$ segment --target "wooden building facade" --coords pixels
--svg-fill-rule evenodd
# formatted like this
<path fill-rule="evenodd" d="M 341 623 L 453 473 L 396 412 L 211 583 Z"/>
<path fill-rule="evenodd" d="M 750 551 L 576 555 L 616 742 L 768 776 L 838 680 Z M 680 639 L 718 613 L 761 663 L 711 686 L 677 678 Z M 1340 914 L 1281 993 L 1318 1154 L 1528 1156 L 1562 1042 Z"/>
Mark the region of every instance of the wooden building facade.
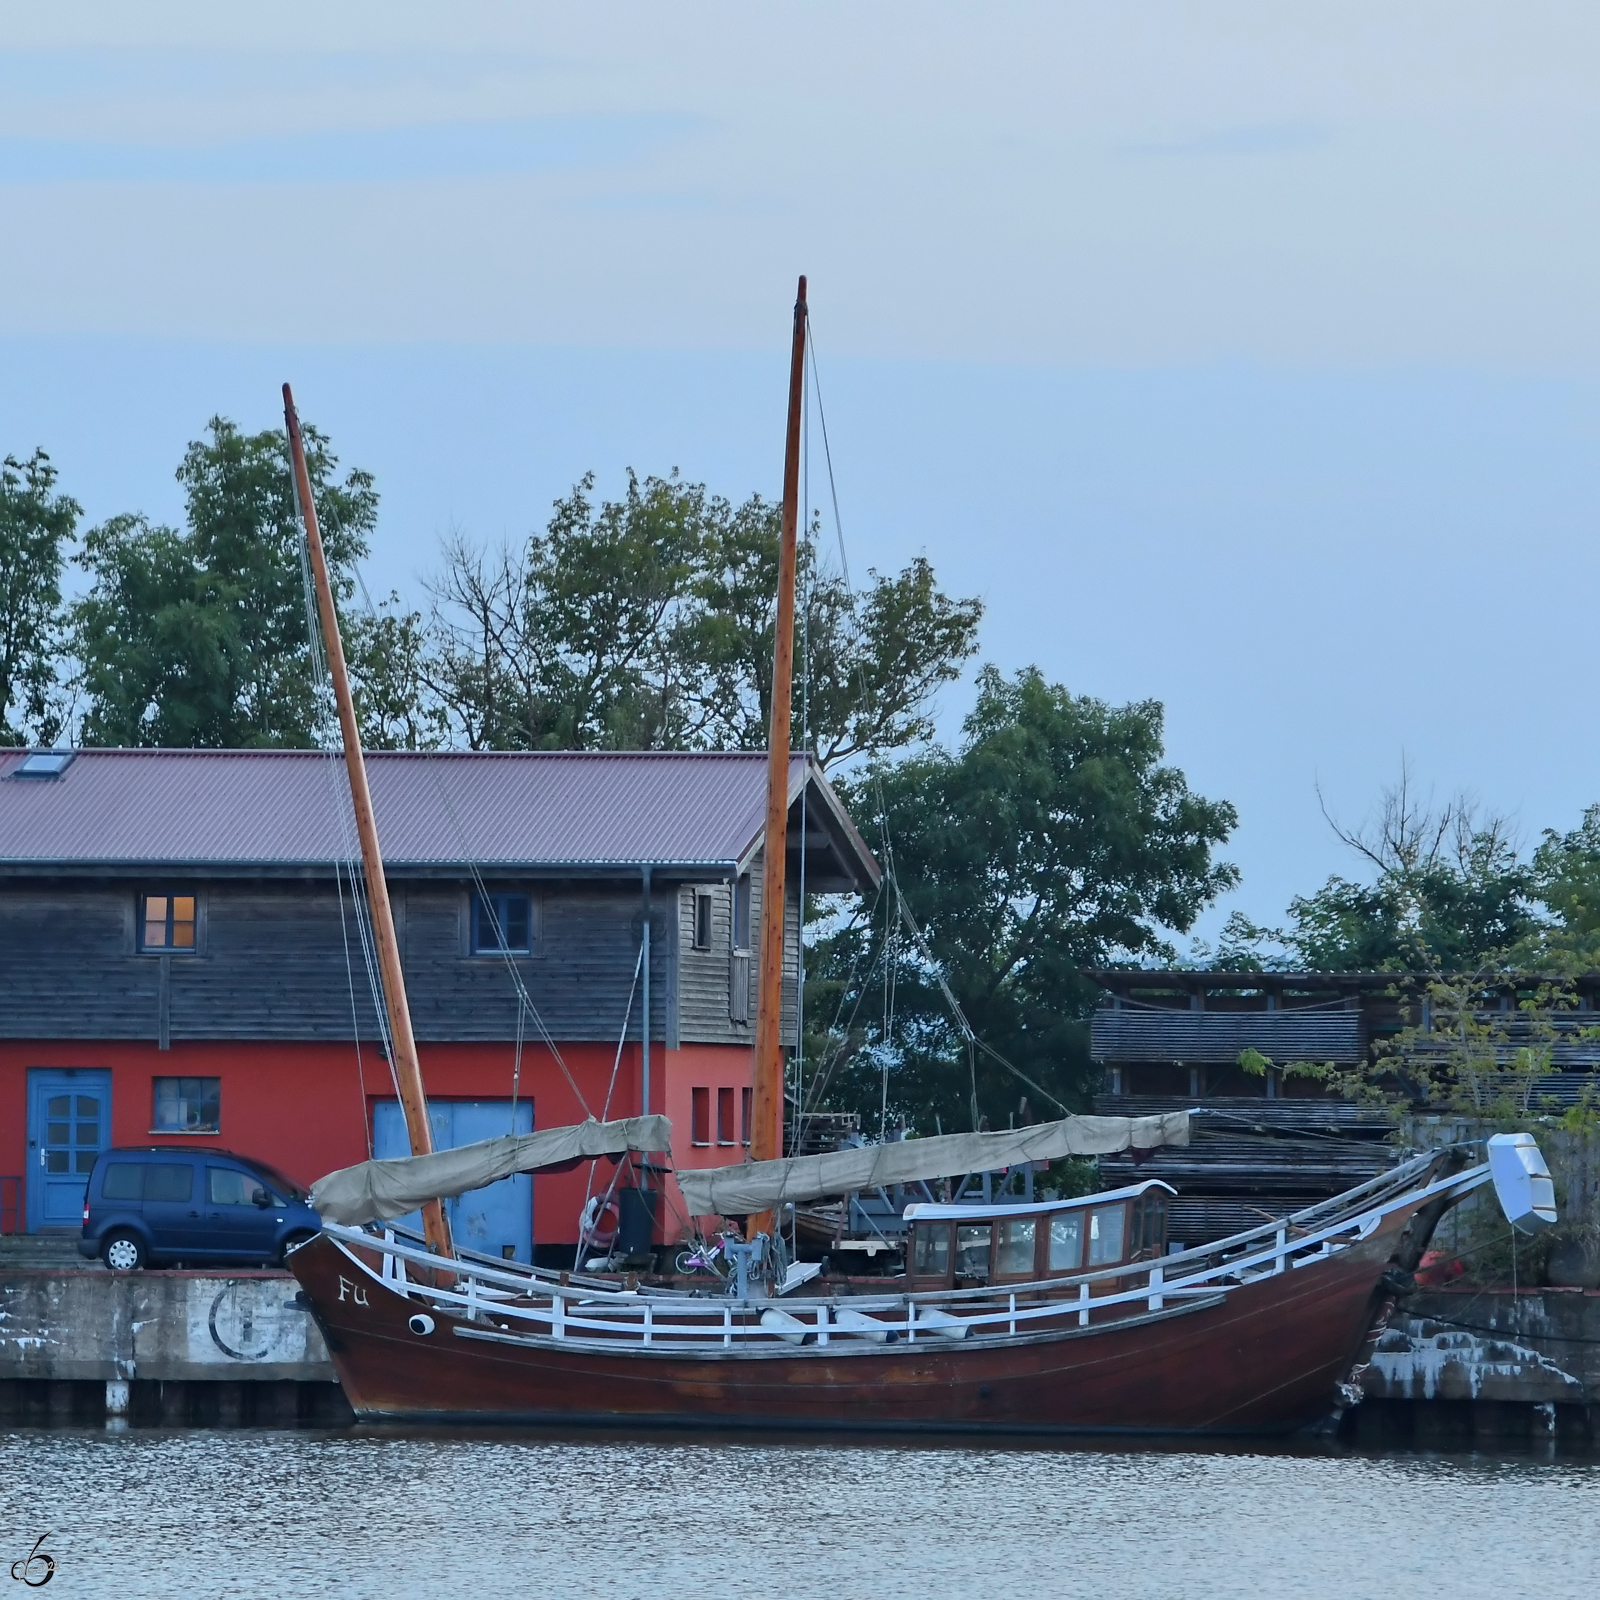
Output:
<path fill-rule="evenodd" d="M 303 1183 L 383 1148 L 398 1123 L 352 884 L 353 831 L 340 759 L 321 752 L 82 751 L 68 758 L 17 751 L 0 760 L 0 1175 L 8 1176 L 14 1227 L 75 1227 L 85 1171 L 105 1145 L 193 1140 L 264 1159 Z M 672 1117 L 675 1167 L 737 1161 L 747 1138 L 755 963 L 762 894 L 763 754 L 372 754 L 372 785 L 423 1072 L 442 1142 L 650 1109 Z M 796 1027 L 801 832 L 808 889 L 855 893 L 876 882 L 877 865 L 817 767 L 793 760 L 785 1032 Z M 590 1175 L 583 1171 L 520 1182 L 530 1212 L 496 1248 L 556 1255 L 574 1244 Z M 658 1220 L 668 1239 L 686 1223 L 669 1179 Z"/>

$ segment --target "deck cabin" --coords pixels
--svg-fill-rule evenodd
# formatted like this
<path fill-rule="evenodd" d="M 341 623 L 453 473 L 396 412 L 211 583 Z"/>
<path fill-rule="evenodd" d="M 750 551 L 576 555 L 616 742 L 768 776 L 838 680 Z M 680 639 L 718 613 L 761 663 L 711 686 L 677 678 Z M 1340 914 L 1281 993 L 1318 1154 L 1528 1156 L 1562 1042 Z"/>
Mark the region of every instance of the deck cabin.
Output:
<path fill-rule="evenodd" d="M 1167 1252 L 1167 1200 L 1177 1192 L 1161 1180 L 1151 1179 L 1127 1187 L 1062 1201 L 1006 1204 L 914 1203 L 904 1210 L 911 1236 L 907 1269 L 912 1291 L 979 1288 L 991 1285 L 1039 1282 L 1158 1258 Z"/>

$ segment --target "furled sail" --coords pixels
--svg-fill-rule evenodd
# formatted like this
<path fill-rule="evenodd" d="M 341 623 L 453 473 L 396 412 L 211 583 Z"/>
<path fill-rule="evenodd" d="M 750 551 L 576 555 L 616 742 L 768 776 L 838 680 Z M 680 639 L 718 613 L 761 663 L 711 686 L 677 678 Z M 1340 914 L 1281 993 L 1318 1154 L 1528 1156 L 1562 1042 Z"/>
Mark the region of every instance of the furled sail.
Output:
<path fill-rule="evenodd" d="M 671 1124 L 666 1116 L 652 1115 L 602 1122 L 591 1117 L 581 1124 L 495 1138 L 421 1156 L 366 1161 L 324 1176 L 311 1186 L 311 1203 L 325 1220 L 349 1226 L 401 1217 L 428 1200 L 450 1198 L 514 1174 L 630 1151 L 657 1152 L 670 1150 Z"/>
<path fill-rule="evenodd" d="M 893 1184 L 958 1176 L 1065 1157 L 1189 1144 L 1189 1113 L 1185 1111 L 1138 1117 L 1078 1116 L 1010 1131 L 953 1134 L 906 1140 L 819 1154 L 700 1170 L 679 1170 L 676 1175 L 690 1215 L 747 1215 L 786 1202 L 800 1202 Z"/>

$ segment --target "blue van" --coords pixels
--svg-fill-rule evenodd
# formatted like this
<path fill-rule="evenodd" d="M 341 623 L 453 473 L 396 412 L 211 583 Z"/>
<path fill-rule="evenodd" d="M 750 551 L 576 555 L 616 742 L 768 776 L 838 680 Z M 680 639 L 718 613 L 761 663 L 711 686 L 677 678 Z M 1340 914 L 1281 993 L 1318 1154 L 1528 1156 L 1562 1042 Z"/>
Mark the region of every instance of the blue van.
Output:
<path fill-rule="evenodd" d="M 222 1150 L 160 1145 L 101 1151 L 87 1185 L 79 1250 L 86 1258 L 100 1257 L 115 1271 L 170 1264 L 199 1265 L 212 1262 L 280 1264 L 287 1250 L 316 1234 L 322 1223 L 303 1188 L 266 1164 Z"/>

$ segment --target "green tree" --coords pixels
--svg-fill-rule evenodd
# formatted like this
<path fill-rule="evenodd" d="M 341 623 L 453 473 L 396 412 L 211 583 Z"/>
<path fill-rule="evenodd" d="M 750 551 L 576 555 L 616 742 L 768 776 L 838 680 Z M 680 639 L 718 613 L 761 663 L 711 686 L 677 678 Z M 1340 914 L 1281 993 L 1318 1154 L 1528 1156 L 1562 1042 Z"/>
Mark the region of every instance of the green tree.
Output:
<path fill-rule="evenodd" d="M 557 504 L 550 525 L 522 548 L 489 553 L 458 540 L 446 546 L 443 569 L 433 582 L 431 682 L 458 736 L 472 748 L 763 748 L 769 723 L 778 547 L 778 508 L 756 495 L 737 507 L 699 485 L 631 474 L 623 500 L 595 502 L 591 475 Z M 942 594 L 926 561 L 917 560 L 893 578 L 873 574 L 865 594 L 854 595 L 840 578 L 819 572 L 809 538 L 801 550 L 802 655 L 808 685 L 796 707 L 797 740 L 802 716 L 823 764 L 904 746 L 930 735 L 929 708 L 937 687 L 954 679 L 974 650 L 981 605 Z"/>
<path fill-rule="evenodd" d="M 1213 857 L 1237 824 L 1233 806 L 1193 794 L 1180 770 L 1163 764 L 1163 708 L 1149 701 L 1116 707 L 1052 684 L 1031 667 L 1009 679 L 987 666 L 958 750 L 932 749 L 893 764 L 880 763 L 851 790 L 858 815 L 870 817 L 881 808 L 892 845 L 895 887 L 927 946 L 908 934 L 895 904 L 881 902 L 821 941 L 808 960 L 807 1008 L 812 1022 L 810 1104 L 863 1111 L 875 1123 L 889 1067 L 889 1112 L 914 1116 L 920 1131 L 971 1126 L 975 1109 L 1001 1127 L 1027 1096 L 1034 1113 L 1053 1114 L 1049 1101 L 1082 1106 L 1092 1089 L 1085 1020 L 1098 995 L 1082 967 L 1172 957 L 1168 934 L 1186 932 L 1202 909 L 1237 881 L 1236 868 Z M 939 985 L 947 982 L 978 1037 L 1032 1082 L 1021 1081 L 981 1048 L 970 1053 Z"/>
<path fill-rule="evenodd" d="M 80 735 L 87 744 L 216 747 L 303 746 L 313 742 L 319 716 L 309 644 L 300 552 L 302 536 L 294 505 L 285 435 L 277 430 L 248 435 L 220 416 L 210 421 L 208 438 L 191 443 L 176 474 L 185 491 L 186 527 L 180 532 L 132 514 L 115 517 L 86 534 L 79 560 L 91 577 L 90 590 L 71 610 L 85 706 Z M 376 520 L 377 496 L 370 475 L 355 469 L 337 480 L 337 462 L 324 435 L 305 428 L 309 471 L 328 557 L 340 600 L 351 595 L 351 564 L 364 553 Z"/>
<path fill-rule="evenodd" d="M 1241 969 L 1260 966 L 1317 971 L 1385 971 L 1445 974 L 1517 967 L 1537 957 L 1546 921 L 1538 907 L 1538 872 L 1520 856 L 1506 819 L 1482 813 L 1464 796 L 1437 808 L 1417 796 L 1405 771 L 1397 784 L 1384 790 L 1376 819 L 1353 830 L 1329 820 L 1339 838 L 1368 866 L 1364 880 L 1333 874 L 1319 891 L 1292 899 L 1288 929 L 1263 928 L 1240 913 L 1229 919 L 1210 964 Z"/>
<path fill-rule="evenodd" d="M 54 491 L 58 474 L 43 450 L 36 450 L 25 462 L 8 455 L 0 464 L 0 744 L 52 743 L 60 730 L 60 710 L 52 701 L 58 682 L 57 664 L 61 646 L 61 580 L 68 548 L 74 537 L 81 508 L 73 499 Z"/>
<path fill-rule="evenodd" d="M 1564 834 L 1547 829 L 1533 855 L 1531 866 L 1532 893 L 1548 912 L 1551 925 L 1540 931 L 1537 951 L 1523 950 L 1524 963 L 1569 976 L 1600 967 L 1600 804 L 1586 808 L 1579 826 Z"/>

